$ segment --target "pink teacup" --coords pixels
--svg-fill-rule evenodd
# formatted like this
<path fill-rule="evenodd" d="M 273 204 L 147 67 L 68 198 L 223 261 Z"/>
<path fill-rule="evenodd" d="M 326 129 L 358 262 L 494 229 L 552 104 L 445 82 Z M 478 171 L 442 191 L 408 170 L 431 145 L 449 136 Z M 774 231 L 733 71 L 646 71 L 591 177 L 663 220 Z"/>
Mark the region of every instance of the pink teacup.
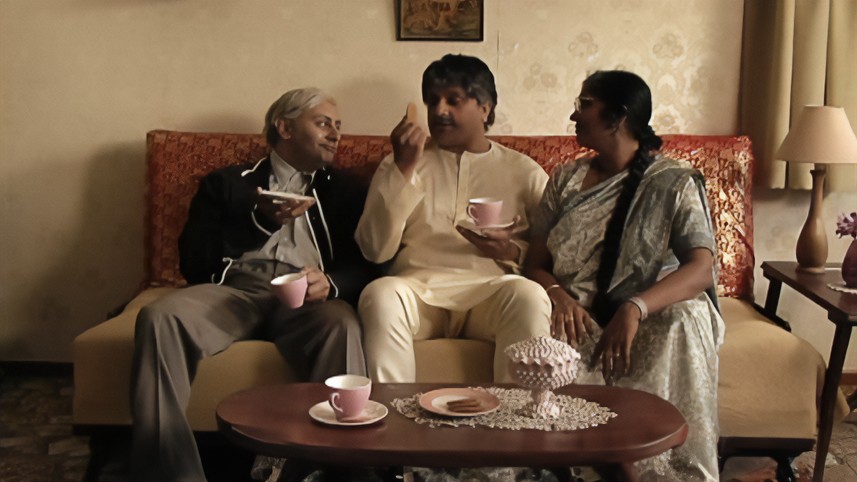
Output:
<path fill-rule="evenodd" d="M 305 273 L 292 273 L 274 278 L 271 282 L 271 287 L 278 299 L 285 305 L 291 308 L 298 308 L 302 306 L 306 295 L 308 283 Z"/>
<path fill-rule="evenodd" d="M 485 197 L 483 198 L 474 198 L 469 200 L 466 212 L 477 226 L 490 226 L 499 224 L 503 203 L 501 199 Z"/>
<path fill-rule="evenodd" d="M 372 382 L 369 378 L 357 375 L 338 375 L 327 379 L 324 384 L 333 390 L 329 398 L 329 403 L 333 410 L 337 420 L 341 422 L 346 422 L 358 420 L 365 407 L 370 395 Z"/>

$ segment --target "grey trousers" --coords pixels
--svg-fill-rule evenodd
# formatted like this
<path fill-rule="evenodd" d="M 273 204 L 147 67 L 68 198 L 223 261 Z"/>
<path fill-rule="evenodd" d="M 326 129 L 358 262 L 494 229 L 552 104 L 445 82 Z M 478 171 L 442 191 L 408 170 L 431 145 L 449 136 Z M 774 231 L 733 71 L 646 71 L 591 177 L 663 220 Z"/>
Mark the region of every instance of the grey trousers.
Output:
<path fill-rule="evenodd" d="M 132 479 L 144 481 L 203 481 L 205 477 L 193 433 L 185 417 L 192 382 L 199 361 L 226 349 L 233 341 L 260 337 L 274 341 L 281 353 L 310 381 L 319 381 L 336 374 L 349 373 L 365 375 L 366 371 L 361 342 L 360 324 L 352 307 L 340 299 L 310 304 L 294 310 L 282 307 L 269 290 L 269 281 L 279 270 L 268 266 L 231 272 L 224 285 L 202 284 L 178 290 L 144 307 L 137 316 L 131 394 L 133 420 Z"/>

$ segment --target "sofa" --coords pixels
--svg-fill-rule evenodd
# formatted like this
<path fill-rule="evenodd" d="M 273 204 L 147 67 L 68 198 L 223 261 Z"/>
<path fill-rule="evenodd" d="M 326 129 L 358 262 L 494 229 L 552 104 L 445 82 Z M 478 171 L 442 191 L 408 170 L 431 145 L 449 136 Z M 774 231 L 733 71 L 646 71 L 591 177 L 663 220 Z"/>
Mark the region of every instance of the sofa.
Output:
<path fill-rule="evenodd" d="M 787 472 L 789 458 L 812 448 L 816 434 L 817 414 L 825 368 L 823 359 L 814 348 L 762 314 L 752 301 L 754 268 L 752 190 L 753 158 L 748 137 L 677 135 L 665 135 L 662 153 L 689 161 L 705 174 L 717 241 L 719 268 L 718 296 L 726 328 L 725 342 L 720 351 L 719 412 L 721 435 L 719 447 L 722 460 L 734 455 L 766 455 L 776 458 Z M 104 429 L 131 425 L 129 391 L 135 317 L 143 305 L 186 284 L 179 271 L 177 241 L 200 176 L 227 164 L 258 160 L 267 151 L 262 135 L 221 133 L 197 133 L 156 130 L 147 135 L 147 180 L 145 226 L 146 279 L 141 283 L 139 294 L 115 315 L 80 334 L 73 343 L 74 378 L 73 421 L 77 433 L 95 434 Z M 200 363 L 187 412 L 191 428 L 200 433 L 216 431 L 215 408 L 224 397 L 243 388 L 297 380 L 295 372 L 285 363 L 271 342 L 247 339 Z M 493 344 L 480 341 L 456 339 L 437 339 L 415 342 L 418 382 L 491 383 Z M 492 139 L 530 156 L 547 170 L 585 154 L 573 136 L 497 136 Z M 345 136 L 341 140 L 334 165 L 354 172 L 367 184 L 379 161 L 392 150 L 387 136 Z M 838 406 L 844 411 L 844 399 Z"/>

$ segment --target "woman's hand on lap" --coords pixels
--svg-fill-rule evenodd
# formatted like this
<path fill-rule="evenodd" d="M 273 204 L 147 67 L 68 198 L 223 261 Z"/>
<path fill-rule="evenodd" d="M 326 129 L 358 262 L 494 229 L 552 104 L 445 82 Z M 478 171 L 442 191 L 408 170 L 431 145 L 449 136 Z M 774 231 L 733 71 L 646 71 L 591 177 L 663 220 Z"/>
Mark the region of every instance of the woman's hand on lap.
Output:
<path fill-rule="evenodd" d="M 553 303 L 553 307 L 551 315 L 551 333 L 554 338 L 567 341 L 570 345 L 576 348 L 583 343 L 585 336 L 591 336 L 593 320 L 586 309 L 560 286 L 556 286 L 549 289 L 548 294 Z"/>
<path fill-rule="evenodd" d="M 591 362 L 591 366 L 595 366 L 600 358 L 602 367 L 602 373 L 606 382 L 609 383 L 628 373 L 631 365 L 631 350 L 633 342 L 639 328 L 641 314 L 638 308 L 632 303 L 626 302 L 621 305 L 605 328 L 597 344 Z"/>

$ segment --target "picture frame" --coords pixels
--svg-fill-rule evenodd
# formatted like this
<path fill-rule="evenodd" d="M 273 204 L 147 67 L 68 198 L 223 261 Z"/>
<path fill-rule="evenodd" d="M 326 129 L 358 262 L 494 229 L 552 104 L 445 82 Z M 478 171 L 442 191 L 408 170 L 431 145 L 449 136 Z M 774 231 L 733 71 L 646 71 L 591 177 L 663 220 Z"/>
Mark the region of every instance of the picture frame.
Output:
<path fill-rule="evenodd" d="M 456 41 L 479 42 L 483 41 L 484 35 L 484 0 L 394 0 L 396 8 L 396 38 L 400 41 Z"/>

